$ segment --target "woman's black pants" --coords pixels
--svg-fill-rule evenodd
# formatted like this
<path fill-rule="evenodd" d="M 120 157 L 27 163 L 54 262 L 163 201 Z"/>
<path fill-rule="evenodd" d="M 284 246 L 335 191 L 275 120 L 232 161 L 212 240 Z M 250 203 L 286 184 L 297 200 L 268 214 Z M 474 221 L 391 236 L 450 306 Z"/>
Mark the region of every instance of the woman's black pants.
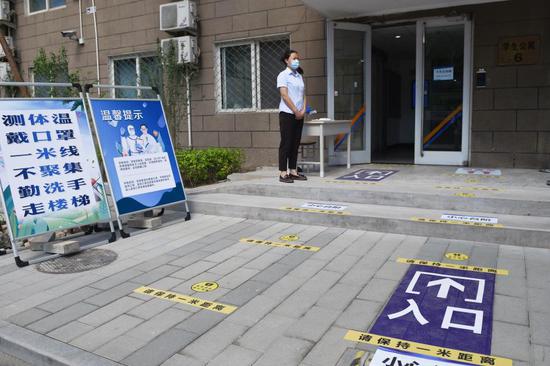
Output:
<path fill-rule="evenodd" d="M 283 112 L 279 113 L 280 130 L 281 140 L 279 148 L 279 171 L 287 171 L 287 169 L 296 169 L 297 163 L 297 158 L 302 132 L 304 120 L 297 120 L 294 114 Z"/>

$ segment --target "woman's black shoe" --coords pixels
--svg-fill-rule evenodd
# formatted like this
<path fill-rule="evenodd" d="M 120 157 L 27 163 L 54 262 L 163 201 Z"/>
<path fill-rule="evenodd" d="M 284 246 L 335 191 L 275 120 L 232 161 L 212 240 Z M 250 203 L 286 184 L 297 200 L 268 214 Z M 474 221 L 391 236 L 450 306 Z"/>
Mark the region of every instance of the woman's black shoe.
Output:
<path fill-rule="evenodd" d="M 283 176 L 279 176 L 279 181 L 285 183 L 293 183 L 294 181 L 291 177 L 291 176 L 287 174 L 288 175 Z"/>
<path fill-rule="evenodd" d="M 294 180 L 299 180 L 306 181 L 307 179 L 307 177 L 305 175 L 297 173 L 299 174 L 297 175 L 289 174 L 289 177 Z"/>

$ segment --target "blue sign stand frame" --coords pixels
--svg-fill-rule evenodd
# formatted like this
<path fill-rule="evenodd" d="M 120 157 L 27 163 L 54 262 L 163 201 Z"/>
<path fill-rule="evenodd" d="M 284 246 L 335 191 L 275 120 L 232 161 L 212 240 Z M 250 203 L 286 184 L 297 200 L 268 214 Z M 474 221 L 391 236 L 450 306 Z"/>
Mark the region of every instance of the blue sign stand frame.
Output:
<path fill-rule="evenodd" d="M 161 98 L 159 89 L 155 87 L 145 86 L 112 85 L 105 84 L 86 84 L 84 88 L 84 92 L 89 110 L 92 117 L 92 125 L 97 137 L 99 141 L 98 129 L 97 126 L 90 102 L 92 100 L 99 100 L 104 99 L 113 100 L 117 100 L 117 98 L 91 98 L 89 92 L 91 88 L 118 90 L 116 89 L 143 91 L 152 91 L 156 93 L 157 97 L 156 101 L 160 101 L 163 115 L 165 116 L 165 113 Z M 161 209 L 159 216 L 163 216 L 165 207 L 180 203 L 184 203 L 186 211 L 185 221 L 191 220 L 191 216 L 186 193 L 184 200 L 141 210 L 133 211 L 126 214 L 120 214 L 116 202 L 113 197 L 114 206 L 117 217 L 116 218 L 118 225 L 120 234 L 122 238 L 126 238 L 130 237 L 130 234 L 124 231 L 121 220 L 120 218 L 125 215 L 140 213 L 145 213 L 145 215 L 155 209 Z M 102 163 L 109 182 L 112 182 L 109 175 L 109 171 L 106 165 L 105 158 Z M 172 137 L 168 134 L 170 141 L 173 155 L 176 156 L 172 139 Z M 145 101 L 149 99 L 146 99 L 133 98 L 125 100 L 141 100 Z M 177 174 L 181 177 L 182 176 L 176 163 Z M 104 156 L 100 142 L 99 147 L 102 156 Z"/>
<path fill-rule="evenodd" d="M 6 217 L 6 224 L 12 252 L 14 257 L 15 263 L 19 268 L 28 266 L 30 264 L 34 264 L 61 257 L 61 254 L 51 254 L 28 260 L 21 260 L 17 245 L 19 240 L 56 232 L 56 230 L 52 230 L 18 238 L 15 238 L 7 212 L 7 208 L 3 193 L 3 188 L 0 181 L 0 201 L 2 204 L 4 213 Z M 39 100 L 62 100 L 73 99 L 82 101 L 84 111 L 86 111 L 84 96 L 81 84 L 77 83 L 60 83 L 38 82 L 16 82 L 11 81 L 7 82 L 0 82 L 0 86 L 9 87 L 39 87 L 62 88 L 76 88 L 80 97 L 62 98 L 32 98 L 28 97 L 22 98 L 12 98 L 10 99 L 28 100 L 32 99 Z M 90 235 L 96 230 L 97 224 L 104 221 L 98 221 L 92 224 L 76 225 L 65 228 L 67 229 L 88 226 L 87 230 L 83 231 L 84 235 Z M 116 241 L 116 232 L 112 222 L 112 218 L 109 211 L 109 224 L 111 235 L 107 242 L 110 243 Z M 103 243 L 94 243 L 80 249 L 82 250 L 92 248 L 105 244 Z M 4 255 L 8 253 L 6 249 L 0 250 L 0 255 Z M 87 124 L 91 125 L 90 120 Z"/>

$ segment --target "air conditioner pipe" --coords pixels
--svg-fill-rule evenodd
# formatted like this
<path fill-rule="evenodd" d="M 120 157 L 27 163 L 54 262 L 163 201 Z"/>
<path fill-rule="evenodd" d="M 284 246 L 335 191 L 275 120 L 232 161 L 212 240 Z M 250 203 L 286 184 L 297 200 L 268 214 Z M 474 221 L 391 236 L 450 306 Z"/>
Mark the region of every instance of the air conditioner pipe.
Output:
<path fill-rule="evenodd" d="M 96 60 L 96 64 L 97 84 L 101 83 L 100 75 L 99 56 L 99 49 L 98 34 L 97 19 L 96 15 L 97 11 L 97 9 L 95 5 L 95 0 L 91 0 L 93 9 L 93 19 L 95 35 Z M 98 88 L 98 96 L 100 93 L 100 88 Z"/>
<path fill-rule="evenodd" d="M 79 0 L 79 14 L 80 26 L 80 30 L 78 42 L 81 45 L 85 44 L 84 43 L 83 26 L 82 7 L 82 0 Z"/>
<path fill-rule="evenodd" d="M 187 114 L 188 136 L 188 145 L 191 150 L 192 148 L 192 129 L 191 108 L 191 95 L 190 88 L 191 90 L 190 81 L 190 77 L 188 73 L 186 73 L 186 78 L 185 76 L 186 84 L 186 94 Z"/>

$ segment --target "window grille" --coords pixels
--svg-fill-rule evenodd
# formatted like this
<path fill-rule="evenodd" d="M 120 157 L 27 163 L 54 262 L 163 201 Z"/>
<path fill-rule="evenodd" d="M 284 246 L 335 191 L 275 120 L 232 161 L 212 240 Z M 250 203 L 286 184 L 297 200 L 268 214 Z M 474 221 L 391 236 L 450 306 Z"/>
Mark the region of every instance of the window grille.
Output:
<path fill-rule="evenodd" d="M 216 48 L 216 78 L 217 110 L 223 112 L 270 111 L 277 110 L 280 102 L 280 95 L 276 85 L 276 80 L 279 73 L 285 68 L 281 60 L 284 53 L 290 46 L 289 36 L 280 36 L 267 38 L 246 40 L 237 42 L 219 43 Z"/>

